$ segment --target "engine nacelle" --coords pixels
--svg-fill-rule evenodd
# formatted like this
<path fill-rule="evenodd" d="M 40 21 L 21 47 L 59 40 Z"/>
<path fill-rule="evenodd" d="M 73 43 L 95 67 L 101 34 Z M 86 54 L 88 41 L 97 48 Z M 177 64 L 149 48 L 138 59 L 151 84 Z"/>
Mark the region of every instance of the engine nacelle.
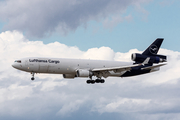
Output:
<path fill-rule="evenodd" d="M 74 74 L 63 74 L 64 79 L 65 78 L 69 78 L 72 79 L 76 77 L 76 75 Z"/>
<path fill-rule="evenodd" d="M 77 70 L 77 74 L 76 72 L 77 77 L 88 77 L 93 75 L 94 74 L 90 71 L 85 69 L 81 69 Z"/>
<path fill-rule="evenodd" d="M 149 57 L 150 57 L 149 63 L 155 63 L 166 62 L 166 56 L 160 55 L 151 56 L 139 54 L 137 53 L 133 53 L 131 57 L 132 60 L 138 63 L 140 63 L 144 62 L 145 59 Z"/>

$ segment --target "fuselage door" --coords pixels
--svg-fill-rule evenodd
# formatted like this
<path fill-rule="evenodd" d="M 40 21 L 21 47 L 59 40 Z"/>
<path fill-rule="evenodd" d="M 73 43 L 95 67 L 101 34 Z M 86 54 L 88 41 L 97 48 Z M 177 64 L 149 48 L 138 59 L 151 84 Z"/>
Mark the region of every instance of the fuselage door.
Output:
<path fill-rule="evenodd" d="M 49 68 L 49 63 L 47 59 L 45 59 L 41 58 L 40 60 L 39 58 L 39 72 L 43 73 L 47 73 Z"/>

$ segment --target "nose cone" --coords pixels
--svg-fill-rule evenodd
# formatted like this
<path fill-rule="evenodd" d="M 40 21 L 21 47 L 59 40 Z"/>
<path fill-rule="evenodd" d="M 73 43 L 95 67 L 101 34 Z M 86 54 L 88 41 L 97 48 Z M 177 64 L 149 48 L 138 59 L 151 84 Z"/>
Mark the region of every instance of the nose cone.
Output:
<path fill-rule="evenodd" d="M 18 63 L 16 63 L 16 62 L 12 64 L 12 68 L 13 67 L 17 69 L 22 70 L 22 65 Z"/>
<path fill-rule="evenodd" d="M 13 63 L 12 66 L 13 67 L 17 69 L 18 69 L 18 64 L 17 63 Z"/>
<path fill-rule="evenodd" d="M 22 69 L 22 64 L 21 60 L 17 60 L 12 64 L 12 68 L 13 67 L 20 70 Z"/>

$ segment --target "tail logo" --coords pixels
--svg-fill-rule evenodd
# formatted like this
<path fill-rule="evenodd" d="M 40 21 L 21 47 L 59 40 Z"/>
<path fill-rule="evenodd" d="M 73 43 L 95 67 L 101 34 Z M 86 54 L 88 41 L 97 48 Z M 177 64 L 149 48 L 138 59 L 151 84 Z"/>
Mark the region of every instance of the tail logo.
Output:
<path fill-rule="evenodd" d="M 149 51 L 153 54 L 157 54 L 158 50 L 158 47 L 156 45 L 152 45 L 149 49 Z"/>

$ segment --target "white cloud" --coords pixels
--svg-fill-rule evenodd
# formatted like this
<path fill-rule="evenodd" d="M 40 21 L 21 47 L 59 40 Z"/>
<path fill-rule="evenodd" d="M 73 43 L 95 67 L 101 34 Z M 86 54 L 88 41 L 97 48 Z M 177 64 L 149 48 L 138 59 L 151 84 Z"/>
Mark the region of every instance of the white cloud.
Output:
<path fill-rule="evenodd" d="M 146 99 L 137 99 L 121 98 L 117 98 L 115 102 L 112 102 L 106 105 L 105 108 L 106 109 L 102 109 L 104 110 L 100 112 L 138 112 L 139 110 L 140 108 L 140 110 L 144 109 L 145 106 L 149 104 L 150 100 Z M 136 108 L 138 107 L 139 109 Z"/>
<path fill-rule="evenodd" d="M 57 115 L 61 115 L 66 116 L 72 113 L 73 112 L 78 110 L 80 105 L 85 101 L 83 100 L 76 100 L 74 101 L 70 101 L 72 102 L 63 105 L 61 109 L 57 112 Z"/>
<path fill-rule="evenodd" d="M 115 15 L 117 16 L 113 16 L 109 18 L 106 18 L 103 22 L 103 26 L 106 28 L 113 28 L 119 24 L 120 23 L 124 21 L 132 21 L 133 18 L 132 15 L 130 15 L 123 17 L 120 15 Z"/>
<path fill-rule="evenodd" d="M 114 58 L 115 53 L 114 52 L 111 48 L 107 47 L 103 47 L 99 48 L 94 48 L 88 49 L 88 51 L 84 53 L 83 58 L 88 59 L 88 58 L 91 59 L 108 60 L 113 60 Z"/>
<path fill-rule="evenodd" d="M 128 119 L 133 118 L 143 120 L 144 118 L 153 119 L 178 119 L 179 115 L 179 110 L 180 104 L 179 100 L 180 80 L 179 70 L 180 62 L 180 52 L 173 51 L 164 49 L 160 49 L 160 54 L 168 55 L 168 65 L 162 67 L 160 71 L 144 75 L 127 78 L 107 78 L 104 84 L 87 85 L 84 78 L 78 78 L 71 80 L 66 80 L 62 78 L 62 75 L 57 75 L 39 74 L 35 75 L 36 79 L 34 82 L 30 80 L 31 74 L 19 71 L 11 67 L 11 65 L 15 59 L 34 56 L 49 57 L 57 57 L 95 59 L 126 61 L 131 61 L 130 58 L 132 53 L 141 52 L 136 49 L 133 49 L 126 53 L 119 52 L 115 53 L 112 49 L 108 47 L 94 48 L 84 51 L 79 50 L 78 47 L 71 46 L 67 46 L 58 42 L 48 44 L 44 44 L 40 41 L 30 41 L 22 35 L 24 34 L 17 31 L 7 31 L 0 34 L 0 60 L 1 64 L 0 73 L 0 118 L 8 119 L 8 115 L 10 119 L 18 118 L 21 119 L 25 118 L 32 119 L 47 119 L 49 118 L 60 119 L 66 118 L 73 119 L 85 116 L 91 118 L 93 116 L 99 118 L 107 119 L 110 117 L 115 119 L 118 118 Z M 103 118 L 105 115 L 107 118 Z"/>

